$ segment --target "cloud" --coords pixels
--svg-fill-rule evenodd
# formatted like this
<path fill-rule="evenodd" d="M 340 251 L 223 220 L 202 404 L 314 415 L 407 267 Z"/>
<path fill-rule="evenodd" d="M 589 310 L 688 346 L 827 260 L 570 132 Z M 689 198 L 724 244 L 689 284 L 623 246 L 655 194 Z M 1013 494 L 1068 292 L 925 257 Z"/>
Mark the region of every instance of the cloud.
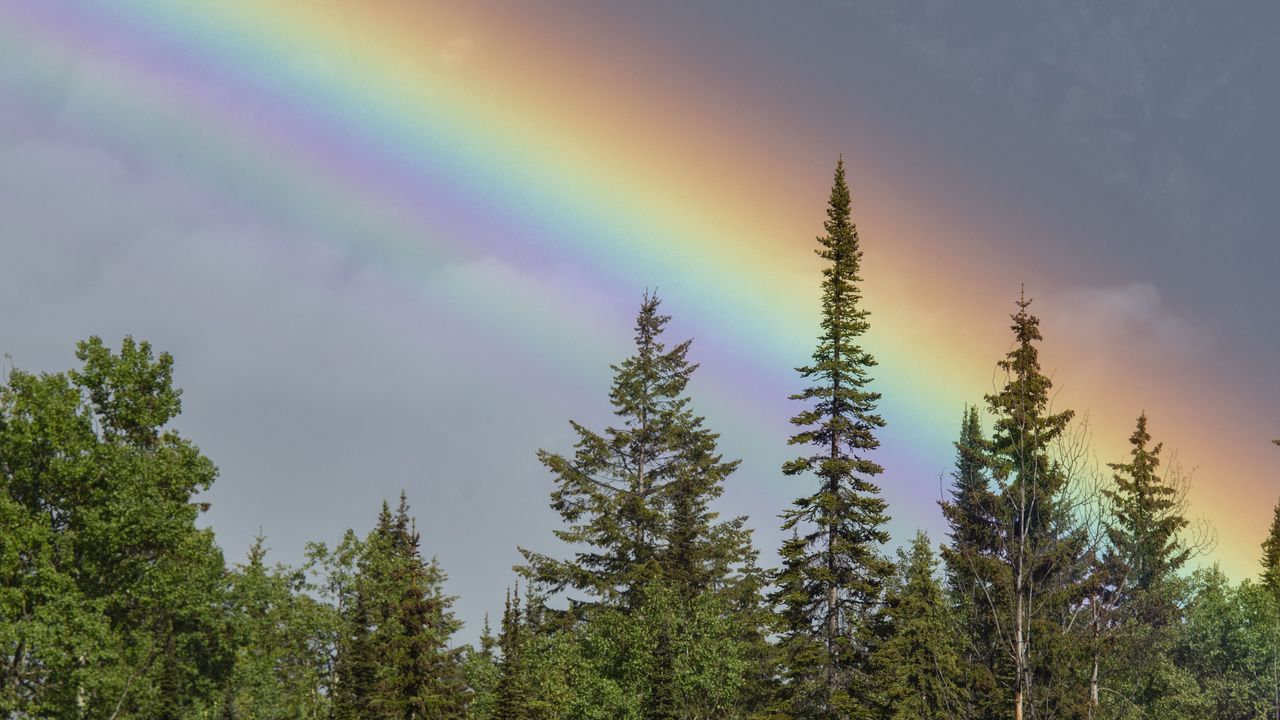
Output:
<path fill-rule="evenodd" d="M 1166 356 L 1171 354 L 1186 358 L 1197 356 L 1208 347 L 1208 337 L 1204 331 L 1176 314 L 1167 307 L 1159 290 L 1152 283 L 1132 282 L 1124 285 L 1105 287 L 1080 287 L 1070 289 L 1048 302 L 1052 309 L 1047 311 L 1075 343 L 1081 343 L 1105 353 L 1111 348 L 1141 351 Z"/>

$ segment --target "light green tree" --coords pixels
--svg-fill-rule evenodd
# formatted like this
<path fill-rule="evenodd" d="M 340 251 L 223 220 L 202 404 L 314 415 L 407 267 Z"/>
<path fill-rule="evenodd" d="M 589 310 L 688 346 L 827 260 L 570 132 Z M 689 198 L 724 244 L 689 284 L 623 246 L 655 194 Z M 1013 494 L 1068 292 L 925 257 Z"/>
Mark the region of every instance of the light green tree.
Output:
<path fill-rule="evenodd" d="M 198 528 L 195 521 L 206 507 L 196 496 L 211 486 L 217 470 L 195 445 L 167 426 L 181 412 L 180 390 L 173 385 L 173 358 L 126 337 L 116 353 L 95 336 L 76 347 L 81 367 L 68 373 L 36 375 L 14 370 L 0 393 L 0 606 L 4 613 L 0 634 L 6 661 L 0 664 L 0 714 L 93 718 L 179 718 L 212 702 L 234 659 L 225 628 L 223 562 L 210 530 Z"/>

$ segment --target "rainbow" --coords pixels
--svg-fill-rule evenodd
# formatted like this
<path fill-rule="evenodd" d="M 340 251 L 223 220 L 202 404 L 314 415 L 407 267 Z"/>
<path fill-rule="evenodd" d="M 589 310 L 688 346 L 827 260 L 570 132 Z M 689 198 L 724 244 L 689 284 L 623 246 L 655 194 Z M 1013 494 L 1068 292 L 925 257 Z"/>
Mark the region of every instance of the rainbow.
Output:
<path fill-rule="evenodd" d="M 211 2 L 9 0 L 0 6 L 0 46 L 39 79 L 20 88 L 32 106 L 74 101 L 79 124 L 64 129 L 121 161 L 179 174 L 243 218 L 284 217 L 300 232 L 271 240 L 274 261 L 286 263 L 292 251 L 323 252 L 378 270 L 395 290 L 396 302 L 436 321 L 501 329 L 501 343 L 570 376 L 582 357 L 616 356 L 625 348 L 628 313 L 644 287 L 659 286 L 680 332 L 695 335 L 708 413 L 755 445 L 775 446 L 781 458 L 795 366 L 807 360 L 815 330 L 817 266 L 812 254 L 835 153 L 846 152 L 866 254 L 867 297 L 873 314 L 868 346 L 882 362 L 876 379 L 890 426 L 883 439 L 887 494 L 900 528 L 940 526 L 935 506 L 962 407 L 992 389 L 994 361 L 1009 347 L 1005 318 L 1020 282 L 1057 290 L 1077 268 L 996 267 L 974 247 L 1018 224 L 955 217 L 940 184 L 862 141 L 869 128 L 807 133 L 804 117 L 723 90 L 689 71 L 682 54 L 649 51 L 600 17 L 546 17 L 528 9 L 493 12 L 402 0 L 365 0 L 359 4 L 310 0 L 226 0 Z M 1047 357 L 1064 389 L 1059 403 L 1092 410 L 1095 447 L 1104 460 L 1120 459 L 1129 427 L 1142 408 L 1152 414 L 1153 431 L 1198 468 L 1197 508 L 1220 527 L 1220 559 L 1234 575 L 1249 575 L 1274 494 L 1275 461 L 1262 438 L 1229 437 L 1224 424 L 1265 419 L 1261 409 L 1214 407 L 1212 387 L 1185 388 L 1180 379 L 1195 368 L 1170 364 L 1158 372 L 1089 370 L 1089 358 L 1053 336 L 1073 318 L 1053 315 L 1052 298 L 1044 306 Z M 503 289 L 442 287 L 434 279 L 467 264 L 490 264 L 511 280 Z M 774 476 L 749 479 L 764 508 L 780 508 L 796 491 Z M 93 67 L 69 66 L 66 58 L 89 49 Z"/>

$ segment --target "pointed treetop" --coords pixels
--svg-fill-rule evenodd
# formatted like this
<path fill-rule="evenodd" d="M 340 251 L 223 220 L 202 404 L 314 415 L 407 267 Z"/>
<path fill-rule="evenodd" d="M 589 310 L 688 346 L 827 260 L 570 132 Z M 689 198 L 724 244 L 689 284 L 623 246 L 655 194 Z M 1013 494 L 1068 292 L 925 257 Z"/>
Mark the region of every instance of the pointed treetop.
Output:
<path fill-rule="evenodd" d="M 249 567 L 254 568 L 261 568 L 264 564 L 265 557 L 268 550 L 265 545 L 266 538 L 260 528 L 248 552 L 248 557 Z"/>
<path fill-rule="evenodd" d="M 1263 554 L 1261 561 L 1263 570 L 1262 577 L 1262 584 L 1268 588 L 1280 599 L 1280 502 L 1275 507 L 1273 519 L 1268 536 L 1262 544 Z"/>

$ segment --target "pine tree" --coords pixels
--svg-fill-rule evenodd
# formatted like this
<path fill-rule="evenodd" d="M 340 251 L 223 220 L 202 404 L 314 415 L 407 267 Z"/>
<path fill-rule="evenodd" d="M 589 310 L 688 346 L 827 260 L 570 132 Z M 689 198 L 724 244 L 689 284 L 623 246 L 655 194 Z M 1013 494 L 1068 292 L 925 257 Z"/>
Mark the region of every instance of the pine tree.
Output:
<path fill-rule="evenodd" d="M 860 306 L 861 254 L 842 158 L 837 164 L 818 255 L 828 263 L 823 270 L 821 332 L 812 363 L 797 370 L 809 386 L 791 398 L 810 404 L 790 421 L 801 430 L 790 438 L 790 444 L 808 447 L 812 453 L 787 462 L 782 471 L 790 477 L 812 472 L 820 480 L 817 492 L 798 499 L 784 515 L 783 529 L 795 533 L 782 549 L 783 566 L 774 598 L 786 623 L 782 635 L 788 670 L 788 712 L 803 718 L 849 717 L 864 712 L 859 698 L 865 695 L 866 667 L 875 610 L 892 566 L 878 548 L 888 540 L 886 505 L 872 479 L 883 471 L 867 454 L 879 445 L 874 433 L 885 424 L 875 410 L 880 395 L 868 389 L 875 358 L 858 344 L 869 327 L 867 311 Z"/>
<path fill-rule="evenodd" d="M 983 435 L 978 407 L 969 405 L 964 411 L 959 439 L 956 443 L 956 461 L 950 499 L 939 502 L 947 523 L 949 542 L 941 550 L 946 570 L 947 592 L 962 643 L 964 696 L 967 704 L 964 715 L 975 718 L 1002 716 L 1004 706 L 998 680 L 1003 672 L 1005 663 L 998 641 L 996 621 L 991 609 L 999 591 L 992 581 L 1001 575 L 999 554 L 1001 543 L 998 513 L 1001 502 L 990 486 L 990 445 Z"/>
<path fill-rule="evenodd" d="M 1262 584 L 1271 590 L 1280 601 L 1280 503 L 1277 503 L 1268 535 L 1262 544 L 1263 554 L 1261 560 L 1263 570 L 1261 578 Z"/>
<path fill-rule="evenodd" d="M 1172 643 L 1171 627 L 1180 615 L 1176 573 L 1185 565 L 1192 553 L 1180 536 L 1190 522 L 1184 517 L 1180 490 L 1160 474 L 1162 444 L 1152 446 L 1145 413 L 1140 415 L 1129 442 L 1132 446 L 1129 462 L 1108 464 L 1114 472 L 1114 486 L 1103 491 L 1107 506 L 1106 542 L 1089 601 L 1092 660 L 1089 697 L 1091 714 L 1102 705 L 1101 689 L 1121 690 L 1126 700 L 1148 708 L 1169 692 L 1162 682 Z"/>
<path fill-rule="evenodd" d="M 1061 626 L 1078 594 L 1085 543 L 1069 503 L 1069 478 L 1053 457 L 1053 443 L 1063 435 L 1074 412 L 1050 412 L 1051 381 L 1041 370 L 1036 343 L 1042 340 L 1038 319 L 1027 311 L 1031 301 L 1022 296 L 1017 303 L 1018 312 L 1012 315 L 1015 345 L 998 365 L 1007 375 L 1005 387 L 985 399 L 995 419 L 991 456 L 994 476 L 999 486 L 1001 538 L 1000 574 L 990 580 L 996 602 L 990 607 L 1001 628 L 1001 642 L 1014 668 L 1012 706 L 1016 720 L 1025 717 L 1031 704 L 1031 715 L 1068 714 L 1064 698 L 1075 697 L 1075 689 L 1069 687 L 1072 668 L 1068 665 L 1069 643 Z"/>
<path fill-rule="evenodd" d="M 407 498 L 402 494 L 395 514 L 384 501 L 375 530 L 352 550 L 358 566 L 346 604 L 346 628 L 339 642 L 336 663 L 337 684 L 334 696 L 335 718 L 390 718 L 409 720 L 463 718 L 465 710 L 466 691 L 461 652 L 448 646 L 459 625 L 450 609 L 453 599 L 443 593 L 444 575 L 435 561 L 424 561 L 420 551 L 420 537 L 408 512 Z"/>
<path fill-rule="evenodd" d="M 514 593 L 508 592 L 505 603 L 499 643 L 502 655 L 496 692 L 495 717 L 504 720 L 526 720 L 532 717 L 530 706 L 532 692 L 524 659 L 526 649 L 525 626 L 521 613 L 518 587 Z"/>
<path fill-rule="evenodd" d="M 1159 475 L 1161 443 L 1149 448 L 1151 437 L 1147 429 L 1148 420 L 1144 412 L 1138 419 L 1136 428 L 1130 438 L 1132 448 L 1130 462 L 1108 464 L 1115 472 L 1115 488 L 1103 491 L 1112 506 L 1113 521 L 1106 530 L 1109 546 L 1105 562 L 1109 570 L 1109 582 L 1130 598 L 1138 594 L 1150 592 L 1183 567 L 1192 552 L 1181 544 L 1179 535 L 1190 523 L 1181 513 L 1179 491 Z M 1170 618 L 1144 617 L 1146 622 L 1167 622 Z M 1168 612 L 1171 608 L 1152 607 L 1151 612 Z"/>
<path fill-rule="evenodd" d="M 724 461 L 715 447 L 718 435 L 703 427 L 703 418 L 694 414 L 685 391 L 697 365 L 688 362 L 689 340 L 667 349 L 661 337 L 670 316 L 660 314 L 658 296 L 646 292 L 635 324 L 635 354 L 615 366 L 610 399 L 621 425 L 597 433 L 577 423 L 571 423 L 579 437 L 573 458 L 541 450 L 538 457 L 557 477 L 551 503 L 570 527 L 554 532 L 560 540 L 585 548 L 566 561 L 521 549 L 527 564 L 517 569 L 542 592 L 579 591 L 589 596 L 570 598 L 575 607 L 597 604 L 635 608 L 640 588 L 657 576 L 682 585 L 686 599 L 706 588 L 726 585 L 729 568 L 746 560 L 751 551 L 742 518 L 720 523 L 708 504 L 723 492 L 723 481 L 738 467 L 738 461 Z"/>
<path fill-rule="evenodd" d="M 929 720 L 967 717 L 965 693 L 962 683 L 962 662 L 950 612 L 935 574 L 937 564 L 927 535 L 919 530 L 907 551 L 899 551 L 898 573 L 887 591 L 885 605 L 892 630 L 889 636 L 873 655 L 873 664 L 883 717 L 895 720 Z"/>
<path fill-rule="evenodd" d="M 497 686 L 500 675 L 500 667 L 495 651 L 498 646 L 498 639 L 493 634 L 487 612 L 484 619 L 478 648 L 468 647 L 462 664 L 468 690 L 468 699 L 466 716 L 468 720 L 492 720 L 496 717 L 497 695 Z"/>

